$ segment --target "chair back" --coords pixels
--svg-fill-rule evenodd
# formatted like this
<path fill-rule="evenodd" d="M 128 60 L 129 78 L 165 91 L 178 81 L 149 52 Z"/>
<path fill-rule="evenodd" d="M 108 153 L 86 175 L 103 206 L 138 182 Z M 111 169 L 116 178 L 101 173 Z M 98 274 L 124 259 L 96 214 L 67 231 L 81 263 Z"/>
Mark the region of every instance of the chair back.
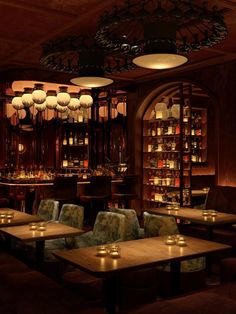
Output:
<path fill-rule="evenodd" d="M 123 241 L 125 238 L 125 216 L 121 214 L 110 212 L 100 211 L 97 215 L 94 226 L 93 231 L 93 236 L 97 243 L 102 244 L 111 243 L 117 241 Z"/>
<path fill-rule="evenodd" d="M 77 193 L 77 176 L 68 176 L 70 177 L 56 176 L 54 180 L 54 198 L 60 200 L 72 200 L 76 199 Z"/>
<path fill-rule="evenodd" d="M 144 229 L 145 237 L 152 237 L 164 235 L 169 235 L 178 234 L 179 232 L 177 224 L 175 218 L 171 216 L 164 216 L 160 215 L 150 214 L 148 212 L 144 212 L 143 214 L 144 222 Z"/>
<path fill-rule="evenodd" d="M 112 208 L 111 208 L 110 207 L 110 211 L 116 213 L 123 214 L 125 217 L 125 240 L 131 240 L 138 239 L 140 234 L 140 227 L 136 211 L 133 209 Z"/>
<path fill-rule="evenodd" d="M 110 197 L 111 193 L 111 177 L 109 176 L 92 176 L 90 179 L 90 185 L 89 187 L 91 195 L 102 195 L 108 197 Z"/>
<path fill-rule="evenodd" d="M 63 204 L 60 213 L 59 218 L 59 222 L 69 226 L 79 228 L 83 228 L 84 214 L 84 207 L 82 206 L 77 205 L 73 204 Z"/>
<path fill-rule="evenodd" d="M 58 219 L 59 211 L 59 202 L 52 199 L 44 199 L 42 200 L 41 200 L 38 208 L 37 215 L 38 216 L 46 221 L 54 221 Z"/>

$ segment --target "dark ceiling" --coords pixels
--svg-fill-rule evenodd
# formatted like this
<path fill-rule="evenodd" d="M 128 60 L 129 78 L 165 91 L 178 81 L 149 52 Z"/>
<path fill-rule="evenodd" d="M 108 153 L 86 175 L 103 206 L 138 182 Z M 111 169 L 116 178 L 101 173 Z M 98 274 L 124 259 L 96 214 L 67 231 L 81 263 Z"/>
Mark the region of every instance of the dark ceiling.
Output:
<path fill-rule="evenodd" d="M 0 65 L 1 81 L 18 80 L 36 80 L 69 83 L 71 75 L 47 70 L 41 65 L 39 61 L 42 50 L 42 44 L 60 37 L 85 34 L 93 36 L 97 29 L 98 19 L 103 12 L 110 9 L 115 5 L 123 4 L 125 0 L 42 0 L 38 1 L 26 0 L 22 1 L 18 0 L 0 0 Z M 191 53 L 189 62 L 185 65 L 175 69 L 162 71 L 150 70 L 138 68 L 128 72 L 113 74 L 110 76 L 117 82 L 129 83 L 135 81 L 144 81 L 149 77 L 163 77 L 174 71 L 179 72 L 230 61 L 236 59 L 236 1 L 232 0 L 212 0 L 207 2 L 211 5 L 215 4 L 220 8 L 225 9 L 224 12 L 225 21 L 229 32 L 227 39 L 211 48 L 205 49 Z M 199 0 L 195 2 L 203 2 Z"/>

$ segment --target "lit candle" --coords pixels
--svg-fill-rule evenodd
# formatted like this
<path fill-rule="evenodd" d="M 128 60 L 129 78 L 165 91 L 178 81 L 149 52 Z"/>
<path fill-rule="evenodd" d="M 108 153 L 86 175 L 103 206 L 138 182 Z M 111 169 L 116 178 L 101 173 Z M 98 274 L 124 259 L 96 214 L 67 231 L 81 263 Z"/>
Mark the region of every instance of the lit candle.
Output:
<path fill-rule="evenodd" d="M 181 236 L 181 238 L 180 236 L 177 242 L 177 245 L 181 247 L 186 246 L 187 245 L 185 240 L 184 237 Z"/>
<path fill-rule="evenodd" d="M 107 254 L 107 250 L 105 246 L 99 246 L 97 249 L 97 256 L 102 257 L 106 256 Z"/>
<path fill-rule="evenodd" d="M 166 242 L 164 242 L 168 245 L 175 245 L 176 243 L 176 241 L 174 237 L 172 236 L 168 236 Z"/>
<path fill-rule="evenodd" d="M 42 222 L 37 225 L 37 230 L 40 231 L 46 231 L 46 223 L 44 222 Z"/>
<path fill-rule="evenodd" d="M 35 223 L 30 223 L 29 226 L 29 230 L 34 231 L 37 229 L 37 224 Z"/>
<path fill-rule="evenodd" d="M 115 258 L 119 258 L 120 256 L 120 249 L 118 245 L 112 245 L 110 248 L 109 253 L 110 257 Z"/>

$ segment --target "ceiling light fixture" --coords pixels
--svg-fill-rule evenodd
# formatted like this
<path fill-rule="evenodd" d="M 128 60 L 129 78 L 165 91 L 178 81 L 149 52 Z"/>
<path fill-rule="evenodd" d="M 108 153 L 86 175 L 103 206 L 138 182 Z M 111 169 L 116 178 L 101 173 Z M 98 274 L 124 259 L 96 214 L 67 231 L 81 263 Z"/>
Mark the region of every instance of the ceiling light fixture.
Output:
<path fill-rule="evenodd" d="M 106 76 L 113 73 L 123 71 L 127 71 L 134 68 L 131 59 L 119 53 L 107 53 L 99 46 L 96 43 L 92 36 L 88 37 L 88 36 L 81 35 L 79 36 L 74 36 L 58 39 L 50 42 L 43 45 L 43 51 L 39 62 L 46 67 L 52 70 L 76 75 L 76 77 L 71 79 L 71 82 L 76 85 L 89 88 L 97 88 L 111 84 L 114 81 Z"/>
<path fill-rule="evenodd" d="M 113 10 L 107 11 L 101 16 L 95 39 L 100 46 L 106 51 L 111 53 L 116 52 L 120 52 L 128 58 L 132 58 L 135 64 L 142 67 L 152 69 L 167 69 L 179 66 L 187 62 L 189 53 L 193 51 L 197 51 L 201 49 L 210 47 L 222 41 L 228 34 L 223 15 L 224 11 L 217 8 L 215 5 L 209 8 L 206 1 L 199 5 L 194 0 L 161 0 L 157 1 L 147 0 L 135 0 L 131 1 L 127 0 L 123 6 L 115 6 Z"/>

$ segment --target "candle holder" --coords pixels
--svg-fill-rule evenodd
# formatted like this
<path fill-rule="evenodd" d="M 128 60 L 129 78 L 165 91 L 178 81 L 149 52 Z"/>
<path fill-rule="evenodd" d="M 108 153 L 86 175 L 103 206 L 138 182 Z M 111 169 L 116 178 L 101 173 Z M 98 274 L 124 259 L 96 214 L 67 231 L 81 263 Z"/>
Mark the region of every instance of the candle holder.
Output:
<path fill-rule="evenodd" d="M 4 211 L 0 212 L 0 218 L 4 219 L 5 217 L 6 219 L 6 212 L 2 212 Z"/>
<path fill-rule="evenodd" d="M 210 215 L 210 214 L 209 210 L 203 210 L 202 213 L 203 216 L 206 217 Z"/>
<path fill-rule="evenodd" d="M 33 231 L 37 230 L 37 226 L 38 228 L 37 223 L 31 222 L 33 223 L 29 223 L 29 230 Z"/>
<path fill-rule="evenodd" d="M 182 236 L 180 236 L 177 242 L 177 245 L 181 247 L 187 246 L 187 244 L 185 238 Z"/>
<path fill-rule="evenodd" d="M 165 243 L 167 245 L 175 245 L 176 243 L 176 241 L 175 236 L 169 235 L 166 240 Z"/>
<path fill-rule="evenodd" d="M 101 245 L 103 246 L 98 246 L 97 249 L 97 256 L 102 257 L 108 256 L 106 255 L 108 254 L 107 250 L 106 246 Z"/>
<path fill-rule="evenodd" d="M 216 212 L 218 211 L 212 210 L 210 212 L 211 217 L 216 217 L 218 213 Z"/>
<path fill-rule="evenodd" d="M 47 223 L 45 222 L 41 222 L 37 224 L 37 230 L 40 231 L 46 231 L 47 227 Z"/>
<path fill-rule="evenodd" d="M 120 258 L 120 249 L 119 245 L 111 245 L 109 248 L 109 256 L 112 258 L 117 259 L 115 258 Z"/>
<path fill-rule="evenodd" d="M 6 218 L 9 219 L 13 219 L 14 217 L 14 212 L 12 211 L 10 211 L 6 213 Z"/>

